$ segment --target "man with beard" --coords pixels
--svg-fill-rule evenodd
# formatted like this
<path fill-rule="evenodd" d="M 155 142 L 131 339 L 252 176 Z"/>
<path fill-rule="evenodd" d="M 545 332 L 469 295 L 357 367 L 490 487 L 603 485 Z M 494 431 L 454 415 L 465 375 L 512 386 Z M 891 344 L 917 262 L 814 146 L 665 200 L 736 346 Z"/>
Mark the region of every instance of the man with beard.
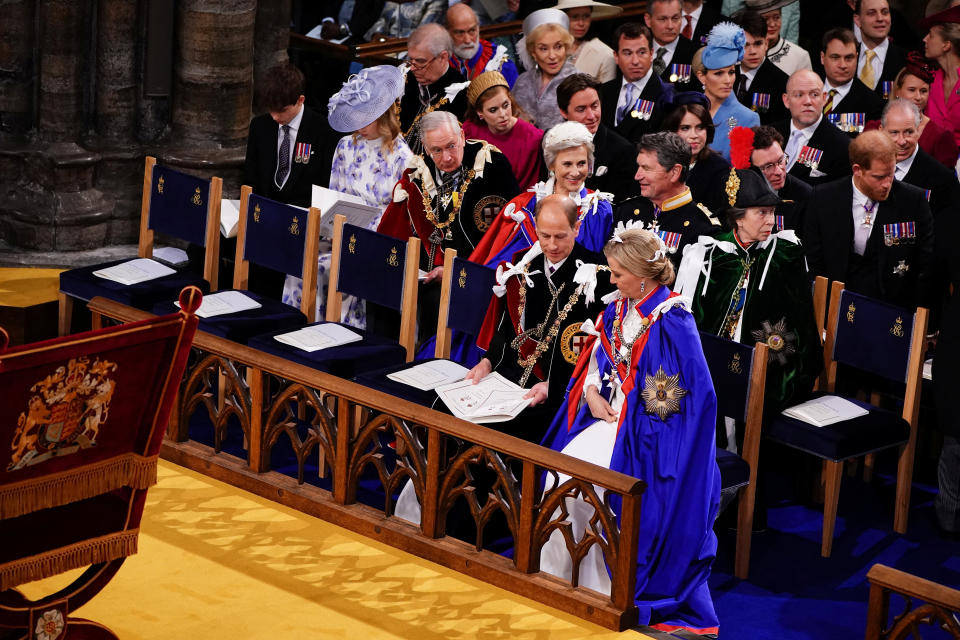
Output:
<path fill-rule="evenodd" d="M 565 78 L 557 88 L 558 106 L 565 120 L 579 122 L 584 125 L 593 136 L 594 152 L 594 164 L 591 175 L 585 180 L 588 189 L 615 194 L 615 202 L 632 194 L 635 186 L 633 178 L 636 173 L 635 148 L 629 141 L 601 122 L 600 83 L 590 75 L 578 73 Z"/>
<path fill-rule="evenodd" d="M 378 227 L 378 232 L 403 240 L 413 236 L 419 237 L 423 248 L 420 259 L 420 268 L 426 272 L 419 296 L 421 338 L 429 337 L 436 327 L 444 249 L 453 247 L 462 258 L 469 256 L 503 205 L 520 192 L 509 161 L 495 147 L 484 141 L 474 140 L 466 141 L 457 118 L 447 111 L 434 111 L 421 117 L 423 153 L 413 158 L 394 189 L 393 201 L 386 209 Z"/>
<path fill-rule="evenodd" d="M 422 151 L 420 136 L 419 121 L 422 116 L 438 109 L 452 113 L 459 118 L 463 116 L 467 107 L 464 89 L 469 85 L 464 76 L 449 64 L 453 49 L 453 43 L 447 31 L 441 25 L 432 23 L 420 26 L 409 37 L 407 46 L 409 70 L 407 74 L 404 94 L 401 99 L 399 116 L 402 132 L 412 152 L 419 155 Z"/>
<path fill-rule="evenodd" d="M 754 135 L 753 150 L 751 154 L 751 164 L 766 180 L 769 185 L 777 194 L 782 201 L 776 205 L 774 232 L 786 229 L 794 230 L 799 237 L 803 240 L 804 221 L 807 204 L 814 189 L 801 180 L 787 173 L 787 157 L 783 150 L 784 139 L 777 130 L 769 126 L 753 127 Z"/>
<path fill-rule="evenodd" d="M 453 54 L 449 61 L 450 65 L 470 81 L 485 71 L 500 71 L 512 89 L 518 75 L 516 65 L 508 56 L 507 48 L 502 45 L 496 45 L 489 41 L 479 37 L 479 22 L 476 14 L 470 6 L 463 2 L 458 2 L 449 8 L 446 15 L 446 26 L 453 42 Z"/>
<path fill-rule="evenodd" d="M 813 274 L 844 282 L 848 290 L 911 309 L 921 305 L 929 307 L 931 300 L 931 271 L 933 255 L 933 220 L 924 192 L 894 179 L 897 147 L 887 134 L 879 131 L 866 131 L 850 144 L 849 154 L 853 172 L 852 178 L 842 178 L 815 188 L 808 210 L 804 238 L 810 269 Z"/>

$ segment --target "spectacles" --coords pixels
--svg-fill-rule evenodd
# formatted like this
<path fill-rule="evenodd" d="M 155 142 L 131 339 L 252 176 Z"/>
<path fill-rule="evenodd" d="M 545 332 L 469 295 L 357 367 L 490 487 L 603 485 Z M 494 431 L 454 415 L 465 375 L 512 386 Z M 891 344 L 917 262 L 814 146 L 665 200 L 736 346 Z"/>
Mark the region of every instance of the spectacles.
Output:
<path fill-rule="evenodd" d="M 439 54 L 427 59 L 420 59 L 408 58 L 408 62 L 411 69 L 416 70 L 420 70 L 424 68 L 436 59 L 439 55 Z"/>
<path fill-rule="evenodd" d="M 758 167 L 762 173 L 768 173 L 772 171 L 777 167 L 781 168 L 785 168 L 788 163 L 788 158 L 785 153 L 781 158 L 776 161 L 767 163 Z"/>
<path fill-rule="evenodd" d="M 442 148 L 427 149 L 429 156 L 435 160 L 443 157 L 446 154 L 454 154 L 459 145 L 459 141 L 454 141 Z"/>

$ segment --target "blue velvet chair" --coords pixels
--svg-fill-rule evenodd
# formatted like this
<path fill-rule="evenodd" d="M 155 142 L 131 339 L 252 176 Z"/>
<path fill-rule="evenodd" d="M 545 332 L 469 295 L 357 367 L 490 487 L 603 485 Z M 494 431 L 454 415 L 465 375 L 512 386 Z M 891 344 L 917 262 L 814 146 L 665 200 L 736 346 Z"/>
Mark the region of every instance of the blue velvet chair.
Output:
<path fill-rule="evenodd" d="M 721 475 L 722 489 L 737 489 L 739 493 L 737 537 L 734 572 L 737 577 L 744 579 L 748 577 L 756 488 L 768 352 L 768 347 L 761 342 L 752 347 L 710 334 L 701 332 L 701 342 L 716 393 L 718 416 L 729 417 L 745 424 L 743 445 L 740 456 L 725 449 L 717 448 L 717 460 Z"/>
<path fill-rule="evenodd" d="M 152 258 L 155 231 L 205 247 L 205 257 L 201 277 L 196 269 L 182 268 L 175 273 L 156 279 L 132 285 L 125 285 L 95 276 L 92 272 L 129 261 L 129 258 L 64 271 L 60 276 L 58 329 L 61 336 L 69 333 L 74 300 L 88 301 L 97 295 L 148 311 L 159 301 L 176 299 L 180 291 L 187 286 L 197 286 L 204 293 L 216 290 L 217 280 L 222 179 L 215 177 L 209 180 L 189 175 L 157 164 L 154 157 L 146 156 L 145 163 L 138 254 L 142 258 Z M 95 317 L 94 328 L 99 324 Z"/>
<path fill-rule="evenodd" d="M 316 297 L 320 211 L 314 207 L 305 212 L 302 208 L 277 202 L 254 194 L 249 186 L 242 186 L 233 283 L 233 290 L 240 291 L 262 305 L 255 309 L 200 319 L 200 330 L 244 344 L 252 337 L 267 331 L 289 331 L 305 325 L 308 317 L 313 317 Z M 250 262 L 278 271 L 299 277 L 303 280 L 304 295 L 299 309 L 272 298 L 247 291 Z M 171 300 L 154 305 L 153 312 L 159 315 L 168 313 L 175 309 Z"/>
<path fill-rule="evenodd" d="M 401 311 L 400 336 L 395 339 L 352 327 L 347 328 L 362 335 L 362 340 L 336 347 L 307 352 L 275 340 L 275 336 L 287 330 L 273 330 L 251 338 L 249 346 L 340 377 L 351 378 L 365 371 L 391 365 L 397 365 L 412 359 L 415 343 L 419 239 L 404 241 L 346 223 L 345 216 L 335 215 L 325 323 L 339 323 L 343 295 L 350 295 Z"/>
<path fill-rule="evenodd" d="M 821 555 L 828 558 L 831 554 L 841 479 L 844 461 L 895 447 L 899 448 L 894 531 L 906 533 L 914 459 L 928 311 L 922 307 L 912 311 L 869 298 L 843 289 L 843 283 L 833 282 L 824 351 L 824 371 L 820 380 L 821 393 L 833 394 L 835 390 L 838 364 L 891 382 L 904 389 L 901 414 L 877 406 L 877 394 L 872 403 L 846 398 L 870 411 L 867 415 L 821 427 L 780 415 L 765 428 L 765 437 L 816 456 L 824 460 L 824 516 Z"/>
<path fill-rule="evenodd" d="M 459 257 L 455 249 L 445 249 L 444 264 L 435 348 L 433 359 L 450 359 L 451 341 L 454 330 L 474 341 L 480 332 L 492 295 L 492 289 L 496 280 L 495 270 Z M 424 391 L 387 378 L 388 374 L 422 363 L 430 359 L 377 369 L 360 375 L 354 379 L 359 383 L 426 406 L 432 406 L 437 397 L 434 391 Z"/>

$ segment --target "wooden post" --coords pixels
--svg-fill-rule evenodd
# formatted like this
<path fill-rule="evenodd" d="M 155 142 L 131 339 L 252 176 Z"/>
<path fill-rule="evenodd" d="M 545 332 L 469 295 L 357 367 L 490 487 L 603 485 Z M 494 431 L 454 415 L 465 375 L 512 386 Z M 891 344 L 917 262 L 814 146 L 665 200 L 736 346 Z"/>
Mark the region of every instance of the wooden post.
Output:
<path fill-rule="evenodd" d="M 537 492 L 536 466 L 531 462 L 524 459 L 522 468 L 521 497 L 519 519 L 519 530 L 516 545 L 515 565 L 522 573 L 532 573 L 539 570 L 539 550 L 535 545 L 533 534 L 534 512 L 534 503 Z"/>
<path fill-rule="evenodd" d="M 443 535 L 445 528 L 445 523 L 440 522 L 439 515 L 440 451 L 444 444 L 439 432 L 435 429 L 429 428 L 428 433 L 427 456 L 427 468 L 426 475 L 423 479 L 423 492 L 421 508 L 421 530 L 426 537 L 433 538 L 438 538 Z"/>
<path fill-rule="evenodd" d="M 922 387 L 922 371 L 924 359 L 928 318 L 928 310 L 920 306 L 915 314 L 911 348 L 911 356 L 908 368 L 902 418 L 908 422 L 910 429 L 908 442 L 901 447 L 898 464 L 894 530 L 902 534 L 906 533 L 909 513 L 910 495 L 917 436 L 917 427 L 920 404 L 920 395 Z"/>
<path fill-rule="evenodd" d="M 154 240 L 154 234 L 149 225 L 150 205 L 152 193 L 152 180 L 153 170 L 156 164 L 156 157 L 146 155 L 141 200 L 141 208 L 140 225 L 138 249 L 138 256 L 142 258 L 151 258 Z"/>
<path fill-rule="evenodd" d="M 634 606 L 637 564 L 637 545 L 638 541 L 641 504 L 640 495 L 624 494 L 622 500 L 619 548 L 617 553 L 618 563 L 614 573 L 611 589 L 611 600 L 616 608 L 626 611 Z"/>
<path fill-rule="evenodd" d="M 339 396 L 337 410 L 337 438 L 335 454 L 333 485 L 333 498 L 339 504 L 352 504 L 355 500 L 355 487 L 351 486 L 348 470 L 351 439 L 351 409 L 349 399 Z"/>
<path fill-rule="evenodd" d="M 264 399 L 266 390 L 265 377 L 259 368 L 251 366 L 247 368 L 247 383 L 250 394 L 250 411 L 248 445 L 248 463 L 251 470 L 258 472 L 268 471 L 268 466 L 263 459 L 264 420 L 265 416 L 264 405 Z"/>
<path fill-rule="evenodd" d="M 824 517 L 822 531 L 822 540 L 821 555 L 825 558 L 830 557 L 831 553 L 838 506 L 839 493 L 844 463 L 835 461 L 826 461 L 825 467 L 825 482 L 826 486 L 824 498 Z"/>
<path fill-rule="evenodd" d="M 339 283 L 340 255 L 343 249 L 343 226 L 347 218 L 341 214 L 336 214 L 334 219 L 331 258 L 328 282 L 326 312 L 326 322 L 340 322 L 342 297 L 338 290 Z"/>

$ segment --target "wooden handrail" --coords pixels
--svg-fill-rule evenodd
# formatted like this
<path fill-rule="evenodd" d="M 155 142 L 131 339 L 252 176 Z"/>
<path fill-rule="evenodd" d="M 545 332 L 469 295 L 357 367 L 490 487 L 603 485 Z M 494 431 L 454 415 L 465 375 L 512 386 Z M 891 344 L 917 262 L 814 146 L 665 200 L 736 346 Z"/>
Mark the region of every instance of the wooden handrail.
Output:
<path fill-rule="evenodd" d="M 960 628 L 955 615 L 960 611 L 960 591 L 881 564 L 875 564 L 869 570 L 867 576 L 870 587 L 865 640 L 902 640 L 919 637 L 918 628 L 920 624 L 940 627 L 955 638 L 960 638 Z M 891 593 L 897 593 L 907 601 L 903 612 L 895 616 L 887 627 Z M 924 603 L 915 607 L 912 599 L 920 600 Z"/>

